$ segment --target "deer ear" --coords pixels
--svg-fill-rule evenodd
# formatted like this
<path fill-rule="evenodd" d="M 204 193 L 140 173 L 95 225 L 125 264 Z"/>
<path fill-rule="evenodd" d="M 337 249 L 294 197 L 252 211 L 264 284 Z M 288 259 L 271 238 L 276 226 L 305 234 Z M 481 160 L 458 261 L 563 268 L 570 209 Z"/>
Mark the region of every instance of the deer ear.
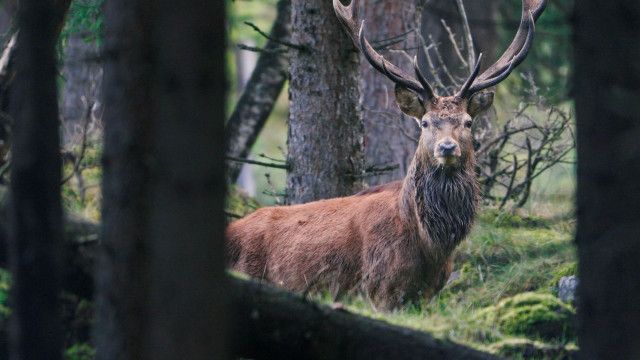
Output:
<path fill-rule="evenodd" d="M 419 96 L 413 92 L 404 87 L 400 86 L 396 84 L 395 89 L 395 93 L 396 101 L 398 105 L 402 112 L 417 119 L 421 119 L 426 111 L 424 106 Z"/>
<path fill-rule="evenodd" d="M 473 119 L 482 112 L 490 108 L 493 103 L 494 97 L 494 92 L 490 91 L 483 91 L 475 94 L 469 99 L 468 104 L 467 112 Z"/>

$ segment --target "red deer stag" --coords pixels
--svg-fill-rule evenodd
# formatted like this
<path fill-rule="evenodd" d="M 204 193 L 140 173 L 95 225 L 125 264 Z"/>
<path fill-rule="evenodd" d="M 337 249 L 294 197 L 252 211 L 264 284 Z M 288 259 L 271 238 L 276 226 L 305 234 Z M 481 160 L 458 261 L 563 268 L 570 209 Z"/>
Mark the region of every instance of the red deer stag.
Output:
<path fill-rule="evenodd" d="M 391 309 L 423 297 L 430 298 L 442 288 L 451 271 L 453 250 L 468 235 L 475 216 L 479 197 L 474 167 L 475 161 L 471 129 L 473 118 L 492 104 L 494 94 L 483 90 L 496 85 L 507 77 L 525 58 L 532 44 L 535 21 L 543 11 L 546 0 L 523 0 L 522 18 L 515 38 L 497 62 L 479 75 L 481 54 L 471 74 L 455 96 L 437 96 L 421 72 L 414 57 L 414 77 L 385 60 L 365 39 L 364 20 L 359 26 L 355 19 L 355 3 L 345 6 L 338 0 L 332 0 L 338 18 L 357 47 L 374 68 L 394 82 L 397 104 L 404 113 L 416 119 L 422 131 L 414 158 L 404 180 L 372 188 L 352 196 L 319 201 L 300 205 L 263 208 L 229 225 L 227 231 L 229 265 L 234 269 L 298 292 L 329 288 L 335 297 L 360 289 L 380 309 Z"/>

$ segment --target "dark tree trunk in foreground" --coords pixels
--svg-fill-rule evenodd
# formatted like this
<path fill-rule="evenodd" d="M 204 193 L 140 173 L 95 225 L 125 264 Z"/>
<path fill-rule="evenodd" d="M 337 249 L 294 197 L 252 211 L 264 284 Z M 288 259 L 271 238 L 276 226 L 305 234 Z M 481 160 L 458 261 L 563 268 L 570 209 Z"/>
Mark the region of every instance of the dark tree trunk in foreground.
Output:
<path fill-rule="evenodd" d="M 62 225 L 60 192 L 61 166 L 59 148 L 55 46 L 57 35 L 56 2 L 48 0 L 23 0 L 18 11 L 18 23 L 21 41 L 15 57 L 16 74 L 10 96 L 9 114 L 14 119 L 10 195 L 10 233 L 9 237 L 10 267 L 13 275 L 10 355 L 12 359 L 60 359 L 62 355 L 61 330 L 58 303 L 58 280 L 59 264 L 56 249 L 61 242 Z"/>
<path fill-rule="evenodd" d="M 378 72 L 366 61 L 362 61 L 360 66 L 363 115 L 365 126 L 365 161 L 369 174 L 365 181 L 370 185 L 377 185 L 400 179 L 404 176 L 415 152 L 420 131 L 414 120 L 402 114 L 395 103 L 394 84 Z M 373 46 L 380 46 L 396 40 L 398 36 L 405 34 L 406 40 L 390 47 L 392 49 L 413 49 L 407 51 L 411 58 L 396 52 L 381 51 L 387 60 L 409 72 L 412 68 L 411 60 L 419 43 L 412 29 L 419 31 L 424 0 L 409 0 L 405 1 L 389 0 L 361 1 L 358 18 L 366 21 L 366 37 L 374 42 Z M 380 171 L 382 169 L 393 169 Z"/>
<path fill-rule="evenodd" d="M 304 203 L 315 200 L 353 194 L 361 189 L 363 168 L 362 137 L 363 127 L 360 115 L 357 69 L 358 59 L 351 41 L 343 31 L 334 13 L 331 0 L 292 0 L 292 42 L 306 47 L 305 51 L 293 51 L 291 60 L 290 109 L 288 144 L 288 161 L 289 165 L 287 199 L 290 204 Z"/>
<path fill-rule="evenodd" d="M 12 89 L 16 79 L 18 78 L 16 62 L 17 51 L 25 40 L 20 33 L 20 29 L 22 25 L 18 22 L 18 26 L 14 29 L 10 29 L 13 33 L 8 36 L 8 40 L 0 56 L 0 112 L 8 112 L 8 108 Z M 51 12 L 46 15 L 50 16 L 53 23 L 54 39 L 57 39 L 63 27 L 65 16 L 70 6 L 71 0 L 51 0 L 52 4 L 50 8 Z M 10 134 L 11 120 L 6 117 L 0 117 L 0 164 L 4 163 L 4 158 L 10 147 L 11 136 Z M 12 15 L 16 12 L 17 7 L 17 0 L 10 0 L 3 3 L 4 8 L 6 12 Z"/>
<path fill-rule="evenodd" d="M 605 2 L 594 0 L 580 0 L 575 3 L 574 29 L 575 89 L 578 137 L 578 187 L 577 191 L 578 225 L 576 240 L 578 245 L 580 282 L 579 291 L 579 345 L 583 359 L 640 359 L 640 282 L 638 278 L 638 260 L 640 256 L 640 149 L 637 144 L 640 131 L 640 68 L 637 63 L 640 57 L 640 3 L 635 0 L 624 0 Z"/>
<path fill-rule="evenodd" d="M 106 50 L 111 55 L 106 58 L 104 81 L 105 107 L 104 119 L 105 129 L 102 242 L 97 265 L 97 318 L 96 341 L 98 359 L 223 359 L 227 356 L 224 345 L 226 286 L 223 262 L 224 139 L 223 135 L 226 82 L 224 73 L 225 25 L 225 6 L 223 1 L 188 1 L 177 4 L 172 1 L 114 0 L 106 3 Z"/>
<path fill-rule="evenodd" d="M 277 7 L 277 16 L 270 34 L 271 39 L 267 41 L 265 48 L 267 51 L 261 53 L 255 68 L 226 126 L 227 140 L 227 155 L 238 158 L 245 158 L 249 155 L 250 151 L 273 109 L 288 77 L 289 65 L 289 52 L 294 50 L 281 45 L 278 41 L 286 42 L 290 41 L 291 25 L 291 0 L 279 0 Z M 230 162 L 227 171 L 227 175 L 229 183 L 235 183 L 240 173 L 243 164 Z"/>
<path fill-rule="evenodd" d="M 498 358 L 448 341 L 438 340 L 426 333 L 388 324 L 341 310 L 332 310 L 326 306 L 318 305 L 279 289 L 252 281 L 232 279 L 232 291 L 234 323 L 232 329 L 235 335 L 232 345 L 234 356 L 241 358 L 259 359 L 348 359 L 352 360 L 401 359 L 447 359 L 451 360 L 496 359 Z"/>

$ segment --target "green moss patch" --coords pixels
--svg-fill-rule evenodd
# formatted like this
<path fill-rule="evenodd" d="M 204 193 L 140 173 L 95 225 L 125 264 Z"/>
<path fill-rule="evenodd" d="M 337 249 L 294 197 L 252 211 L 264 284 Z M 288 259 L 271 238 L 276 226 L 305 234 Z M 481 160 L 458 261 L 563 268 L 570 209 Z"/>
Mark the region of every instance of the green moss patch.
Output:
<path fill-rule="evenodd" d="M 566 345 L 551 345 L 540 342 L 522 338 L 513 338 L 492 344 L 489 348 L 489 351 L 495 354 L 513 359 L 568 359 L 573 358 L 578 350 L 574 344 Z"/>
<path fill-rule="evenodd" d="M 482 323 L 495 326 L 502 332 L 509 335 L 525 336 L 550 340 L 563 340 L 575 337 L 573 322 L 575 312 L 572 307 L 562 302 L 552 295 L 528 292 L 504 299 L 496 305 L 487 307 L 478 312 L 477 319 Z"/>

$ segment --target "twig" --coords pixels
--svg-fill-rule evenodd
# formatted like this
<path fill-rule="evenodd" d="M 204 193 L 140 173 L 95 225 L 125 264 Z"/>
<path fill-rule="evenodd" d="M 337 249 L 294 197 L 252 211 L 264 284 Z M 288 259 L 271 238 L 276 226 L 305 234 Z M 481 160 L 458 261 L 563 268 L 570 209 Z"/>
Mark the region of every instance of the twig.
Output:
<path fill-rule="evenodd" d="M 235 162 L 244 163 L 261 166 L 280 169 L 288 170 L 289 166 L 286 164 L 278 164 L 262 162 L 248 159 L 243 159 L 235 157 L 230 156 L 226 156 L 225 158 L 226 160 Z"/>
<path fill-rule="evenodd" d="M 301 51 L 307 51 L 308 49 L 307 47 L 302 45 L 296 44 L 290 42 L 275 38 L 263 31 L 257 26 L 253 23 L 248 21 L 244 21 L 244 24 L 251 27 L 252 28 L 261 35 L 267 39 L 272 41 L 278 44 L 295 49 Z"/>
<path fill-rule="evenodd" d="M 264 53 L 269 53 L 278 54 L 285 53 L 289 50 L 285 49 L 277 49 L 279 48 L 271 49 L 261 48 L 247 45 L 243 44 L 236 44 L 239 49 L 253 52 Z"/>
<path fill-rule="evenodd" d="M 513 167 L 514 171 L 512 172 L 510 181 L 506 192 L 498 209 L 502 209 L 510 197 L 513 186 L 517 172 L 517 158 L 515 154 L 513 156 Z"/>
<path fill-rule="evenodd" d="M 263 153 L 262 153 L 257 156 L 264 158 L 265 158 L 269 160 L 277 162 L 284 163 L 286 164 L 286 160 L 278 159 L 271 157 Z"/>
<path fill-rule="evenodd" d="M 452 44 L 456 54 L 465 67 L 468 68 L 470 67 L 468 62 L 465 60 L 455 39 L 454 33 L 453 32 L 444 19 L 441 19 L 441 22 L 447 33 L 448 33 L 449 39 Z"/>
<path fill-rule="evenodd" d="M 456 0 L 456 4 L 459 12 L 462 19 L 463 30 L 466 46 L 467 44 L 467 50 L 468 62 L 469 66 L 473 66 L 476 58 L 475 49 L 471 32 L 467 15 L 462 0 Z"/>
<path fill-rule="evenodd" d="M 84 118 L 84 122 L 83 126 L 81 147 L 79 152 L 79 156 L 75 159 L 73 168 L 71 173 L 61 181 L 61 185 L 63 185 L 69 181 L 72 177 L 80 172 L 80 165 L 83 160 L 85 155 L 87 144 L 87 137 L 88 129 L 91 117 L 91 112 L 92 106 L 87 104 Z"/>

